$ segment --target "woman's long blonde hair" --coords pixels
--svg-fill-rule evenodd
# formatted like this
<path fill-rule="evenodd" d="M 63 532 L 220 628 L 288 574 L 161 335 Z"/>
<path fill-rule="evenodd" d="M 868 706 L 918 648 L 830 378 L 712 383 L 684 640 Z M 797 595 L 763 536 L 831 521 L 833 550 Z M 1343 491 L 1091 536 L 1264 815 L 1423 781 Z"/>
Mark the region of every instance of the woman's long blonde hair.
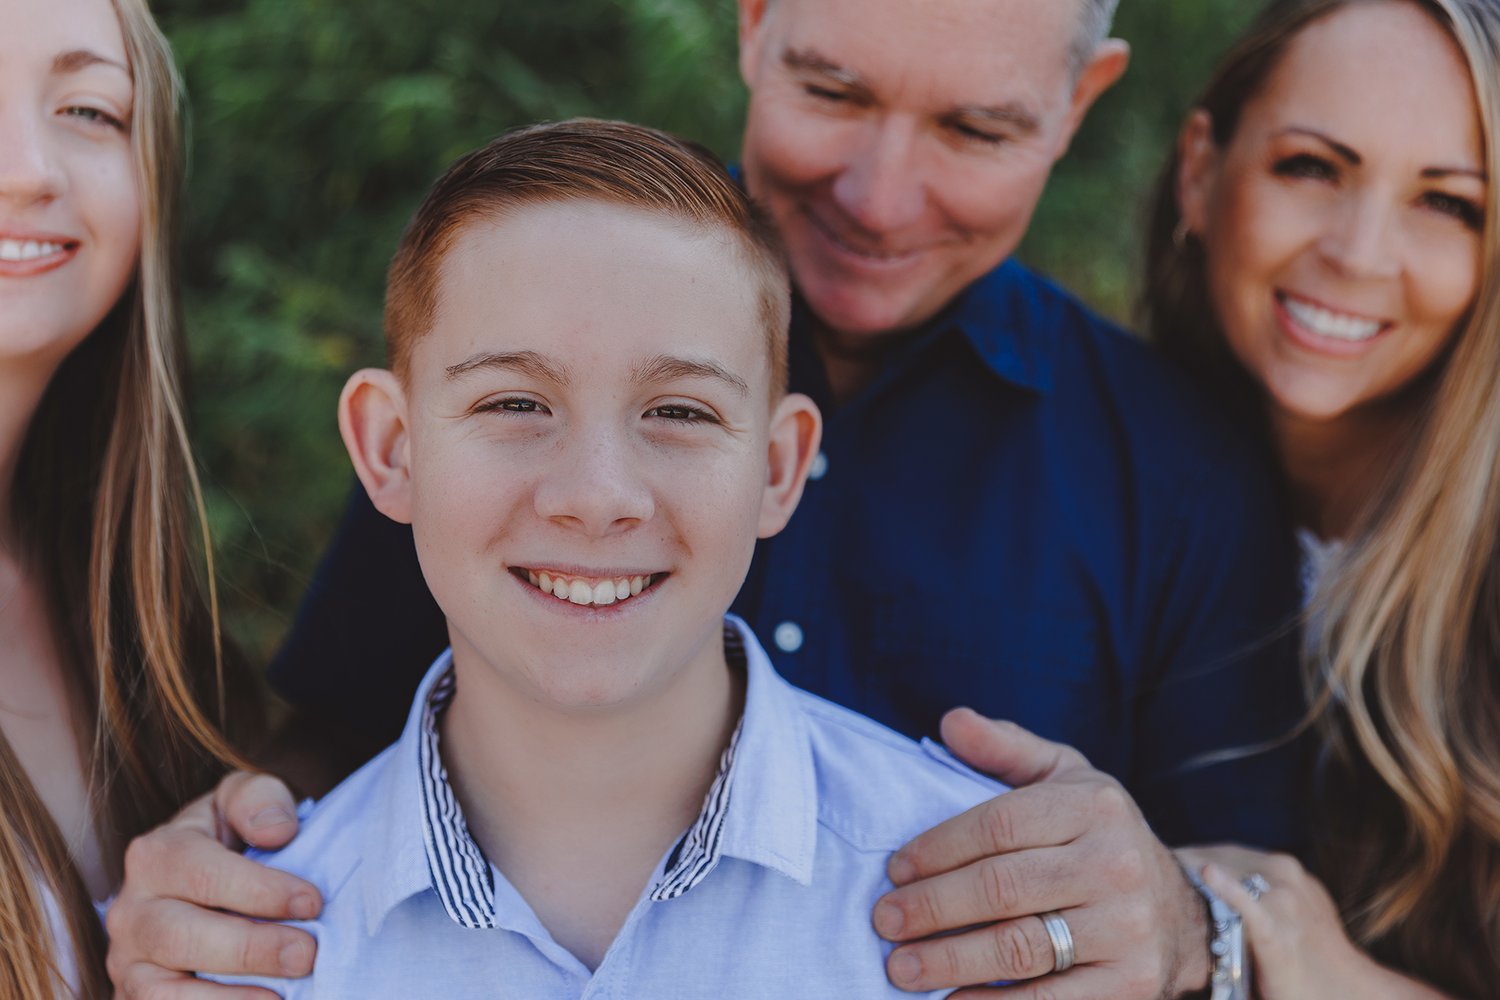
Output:
<path fill-rule="evenodd" d="M 1323 867 L 1354 936 L 1380 957 L 1462 996 L 1495 996 L 1500 988 L 1500 199 L 1490 193 L 1483 227 L 1480 287 L 1443 364 L 1421 383 L 1420 419 L 1383 486 L 1363 511 L 1351 545 L 1318 599 L 1313 617 L 1321 624 L 1306 653 L 1315 720 L 1325 738 L 1328 835 Z M 1473 79 L 1490 178 L 1500 167 L 1500 0 L 1274 0 L 1223 63 L 1198 104 L 1212 115 L 1214 140 L 1221 148 L 1232 139 L 1241 109 L 1259 90 L 1294 36 L 1311 22 L 1355 2 L 1414 2 L 1430 13 L 1460 45 Z M 1208 299 L 1201 245 L 1178 237 L 1175 157 L 1159 186 L 1150 234 L 1144 317 L 1163 349 L 1237 399 L 1258 399 L 1247 375 L 1233 362 Z"/>
<path fill-rule="evenodd" d="M 254 725 L 260 709 L 241 672 L 226 667 L 213 595 L 213 573 L 201 494 L 186 432 L 181 389 L 183 354 L 174 258 L 182 158 L 180 83 L 167 44 L 142 0 L 115 0 L 134 83 L 131 140 L 140 180 L 142 237 L 136 278 L 107 318 L 65 360 L 49 384 L 24 440 L 12 495 L 21 560 L 39 580 L 78 714 L 93 730 L 80 736 L 98 830 L 113 865 L 126 839 L 164 820 L 186 799 L 208 787 L 221 764 L 238 760 L 222 734 L 232 700 L 237 723 Z M 56 947 L 73 947 L 84 997 L 108 996 L 100 925 L 63 839 L 4 738 L 0 741 L 0 1000 L 38 1000 L 63 993 Z M 53 942 L 43 892 L 55 898 L 72 941 Z"/>

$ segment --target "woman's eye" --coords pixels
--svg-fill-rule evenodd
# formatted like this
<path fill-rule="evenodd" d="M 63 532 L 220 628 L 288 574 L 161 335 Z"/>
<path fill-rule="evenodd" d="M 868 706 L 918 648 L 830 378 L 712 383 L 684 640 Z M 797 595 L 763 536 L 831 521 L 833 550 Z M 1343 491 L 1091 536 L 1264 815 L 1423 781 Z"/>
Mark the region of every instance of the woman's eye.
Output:
<path fill-rule="evenodd" d="M 1303 153 L 1287 157 L 1277 161 L 1272 171 L 1279 176 L 1327 180 L 1335 178 L 1338 174 L 1333 165 L 1323 158 L 1310 154 Z"/>
<path fill-rule="evenodd" d="M 125 130 L 124 123 L 117 117 L 97 107 L 82 105 L 64 107 L 60 113 L 65 117 L 76 118 L 89 122 L 104 125 L 121 131 Z"/>
<path fill-rule="evenodd" d="M 1470 229 L 1480 232 L 1483 228 L 1484 212 L 1478 204 L 1466 198 L 1441 192 L 1429 192 L 1422 197 L 1423 204 L 1441 213 L 1457 219 Z"/>

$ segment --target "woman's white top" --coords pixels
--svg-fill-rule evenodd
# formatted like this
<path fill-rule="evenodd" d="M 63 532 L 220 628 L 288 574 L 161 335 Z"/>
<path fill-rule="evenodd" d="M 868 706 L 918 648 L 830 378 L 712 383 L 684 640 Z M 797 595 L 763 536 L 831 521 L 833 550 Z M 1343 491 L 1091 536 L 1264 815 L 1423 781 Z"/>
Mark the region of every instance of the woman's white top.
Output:
<path fill-rule="evenodd" d="M 1306 528 L 1298 528 L 1297 539 L 1302 554 L 1301 569 L 1302 601 L 1304 609 L 1308 606 L 1326 579 L 1328 569 L 1344 551 L 1345 543 L 1338 539 L 1323 540 Z"/>
<path fill-rule="evenodd" d="M 81 996 L 81 981 L 78 970 L 74 943 L 61 907 L 46 880 L 38 876 L 37 881 L 40 889 L 43 907 L 47 917 L 53 945 L 53 954 L 62 982 L 67 991 L 64 995 Z"/>

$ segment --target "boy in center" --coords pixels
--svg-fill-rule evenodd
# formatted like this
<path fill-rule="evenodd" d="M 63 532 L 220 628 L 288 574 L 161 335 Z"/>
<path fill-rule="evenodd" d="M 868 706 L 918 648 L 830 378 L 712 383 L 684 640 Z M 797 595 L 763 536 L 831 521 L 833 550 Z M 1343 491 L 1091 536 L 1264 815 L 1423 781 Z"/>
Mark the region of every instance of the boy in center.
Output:
<path fill-rule="evenodd" d="M 789 279 L 770 225 L 709 156 L 658 132 L 617 123 L 580 120 L 513 131 L 458 161 L 434 187 L 407 228 L 390 269 L 385 316 L 390 368 L 354 374 L 340 399 L 340 428 L 361 481 L 383 514 L 412 524 L 425 579 L 448 620 L 451 647 L 426 674 L 400 740 L 308 811 L 299 838 L 269 861 L 313 881 L 325 894 L 313 977 L 264 983 L 288 997 L 909 997 L 886 982 L 883 943 L 868 924 L 892 851 L 941 820 L 993 796 L 998 788 L 931 745 L 922 746 L 782 682 L 746 625 L 725 615 L 748 569 L 756 539 L 779 532 L 795 508 L 820 437 L 820 415 L 807 397 L 785 393 Z"/>

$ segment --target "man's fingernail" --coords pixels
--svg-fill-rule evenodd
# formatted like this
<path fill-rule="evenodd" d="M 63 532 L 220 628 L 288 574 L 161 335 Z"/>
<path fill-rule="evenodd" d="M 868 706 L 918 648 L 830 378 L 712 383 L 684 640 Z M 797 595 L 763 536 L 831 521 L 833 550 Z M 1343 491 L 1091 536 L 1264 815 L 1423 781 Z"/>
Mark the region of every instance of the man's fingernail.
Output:
<path fill-rule="evenodd" d="M 319 909 L 317 901 L 311 894 L 302 893 L 293 897 L 289 904 L 289 912 L 293 919 L 304 920 L 313 919 L 317 914 Z"/>
<path fill-rule="evenodd" d="M 907 883 L 915 879 L 917 873 L 914 864 L 903 855 L 897 854 L 891 860 L 888 867 L 888 873 L 892 881 L 898 885 Z"/>
<path fill-rule="evenodd" d="M 312 951 L 308 942 L 299 939 L 283 946 L 279 953 L 279 958 L 282 974 L 289 977 L 302 977 L 311 972 L 312 964 Z"/>
<path fill-rule="evenodd" d="M 922 968 L 920 959 L 911 951 L 899 951 L 893 954 L 888 964 L 888 974 L 893 983 L 897 985 L 910 985 L 915 983 L 921 975 Z"/>
<path fill-rule="evenodd" d="M 253 814 L 249 820 L 250 829 L 255 830 L 290 822 L 294 820 L 293 815 L 284 808 L 279 806 L 273 806 L 261 810 Z"/>
<path fill-rule="evenodd" d="M 889 940 L 893 940 L 899 936 L 904 924 L 904 914 L 899 907 L 889 902 L 882 900 L 876 904 L 873 916 L 874 927 L 881 936 Z"/>

